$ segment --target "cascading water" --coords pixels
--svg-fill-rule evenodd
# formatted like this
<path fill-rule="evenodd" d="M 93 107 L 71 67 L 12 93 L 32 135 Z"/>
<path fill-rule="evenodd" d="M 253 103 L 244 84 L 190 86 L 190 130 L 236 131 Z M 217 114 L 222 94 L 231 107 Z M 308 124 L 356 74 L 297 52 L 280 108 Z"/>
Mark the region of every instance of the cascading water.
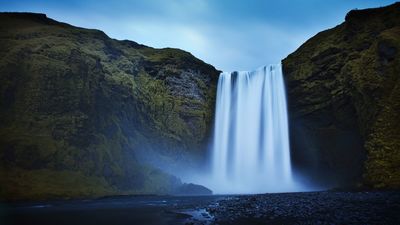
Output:
<path fill-rule="evenodd" d="M 215 118 L 214 139 L 212 154 L 212 167 L 213 181 L 211 187 L 215 193 L 255 193 L 292 191 L 293 187 L 288 132 L 288 123 L 284 82 L 280 65 L 273 65 L 260 68 L 250 72 L 245 71 L 229 73 L 221 73 L 218 83 Z"/>

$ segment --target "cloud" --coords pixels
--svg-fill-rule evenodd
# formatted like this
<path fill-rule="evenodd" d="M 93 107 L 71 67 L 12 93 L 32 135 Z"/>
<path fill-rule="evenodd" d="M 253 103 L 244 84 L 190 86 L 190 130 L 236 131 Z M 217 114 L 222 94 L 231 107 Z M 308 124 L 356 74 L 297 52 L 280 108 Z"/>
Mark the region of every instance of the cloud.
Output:
<path fill-rule="evenodd" d="M 270 1 L 264 0 L 234 1 L 222 0 L 128 0 L 112 1 L 82 0 L 59 1 L 41 0 L 23 0 L 19 1 L 8 1 L 0 5 L 0 11 L 24 11 L 43 12 L 52 18 L 78 26 L 103 30 L 112 38 L 121 39 L 128 39 L 157 48 L 168 47 L 180 48 L 190 52 L 197 57 L 221 70 L 249 70 L 266 64 L 277 63 L 297 48 L 305 41 L 319 31 L 332 27 L 342 22 L 347 11 L 356 8 L 375 7 L 389 4 L 395 1 L 383 0 L 379 2 L 371 0 L 289 0 Z"/>

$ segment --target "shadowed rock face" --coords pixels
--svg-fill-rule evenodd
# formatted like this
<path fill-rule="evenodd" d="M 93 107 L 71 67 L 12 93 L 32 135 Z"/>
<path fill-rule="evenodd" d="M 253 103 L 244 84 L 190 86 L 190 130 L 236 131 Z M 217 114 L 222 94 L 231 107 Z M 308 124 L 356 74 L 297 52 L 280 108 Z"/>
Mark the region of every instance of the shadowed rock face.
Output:
<path fill-rule="evenodd" d="M 399 79 L 400 71 L 400 2 L 383 8 L 350 11 L 347 15 L 344 23 L 332 29 L 321 32 L 309 40 L 297 50 L 282 61 L 287 86 L 291 134 L 292 156 L 296 167 L 305 173 L 311 174 L 313 178 L 323 179 L 331 185 L 354 185 L 357 180 L 367 186 L 379 188 L 400 188 L 400 182 L 400 83 Z"/>
<path fill-rule="evenodd" d="M 213 116 L 218 70 L 179 49 L 155 49 L 130 41 L 119 41 L 109 38 L 101 31 L 78 28 L 49 19 L 43 14 L 17 13 L 0 13 L 0 183 L 0 197 L 10 199 L 32 199 L 76 197 L 90 197 L 115 194 L 128 194 L 190 192 L 200 186 L 182 186 L 180 180 L 151 165 L 173 170 L 183 165 L 191 167 L 198 166 L 205 154 Z M 400 188 L 400 116 L 400 79 L 400 3 L 388 7 L 350 12 L 343 24 L 318 34 L 282 61 L 287 86 L 293 161 L 298 170 L 329 185 L 355 185 L 357 181 L 376 188 Z"/>
<path fill-rule="evenodd" d="M 213 192 L 209 189 L 201 185 L 198 185 L 190 183 L 184 183 L 177 188 L 174 194 L 177 195 L 189 196 L 192 195 L 196 196 L 203 195 L 212 195 Z"/>
<path fill-rule="evenodd" d="M 49 19 L 43 14 L 17 13 L 0 13 L 0 162 L 1 196 L 8 198 L 35 198 L 92 196 L 127 193 L 168 193 L 181 184 L 179 180 L 151 166 L 155 161 L 160 167 L 173 169 L 183 162 L 192 167 L 198 166 L 204 156 L 212 121 L 218 71 L 213 67 L 197 59 L 187 52 L 177 49 L 155 49 L 129 41 L 118 41 L 110 38 L 101 31 L 75 27 Z"/>

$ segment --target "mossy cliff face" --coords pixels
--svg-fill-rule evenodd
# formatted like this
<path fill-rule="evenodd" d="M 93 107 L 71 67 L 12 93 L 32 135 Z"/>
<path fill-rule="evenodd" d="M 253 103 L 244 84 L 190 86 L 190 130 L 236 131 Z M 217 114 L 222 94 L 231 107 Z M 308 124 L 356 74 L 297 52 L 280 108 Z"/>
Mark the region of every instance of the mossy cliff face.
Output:
<path fill-rule="evenodd" d="M 175 49 L 154 49 L 129 41 L 119 41 L 109 38 L 101 31 L 78 28 L 52 20 L 41 14 L 1 13 L 0 18 L 0 187 L 1 198 L 16 199 L 33 199 L 57 197 L 79 197 L 131 193 L 168 193 L 181 183 L 178 179 L 150 166 L 152 161 L 157 161 L 159 165 L 173 167 L 183 162 L 191 164 L 201 161 L 209 136 L 215 99 L 215 89 L 218 73 L 215 68 L 193 57 L 190 53 Z"/>
<path fill-rule="evenodd" d="M 347 15 L 344 23 L 332 29 L 321 32 L 309 40 L 282 62 L 287 84 L 291 132 L 291 141 L 293 158 L 297 167 L 304 172 L 313 174 L 317 177 L 325 177 L 330 181 L 335 180 L 336 184 L 346 184 L 355 185 L 352 181 L 357 180 L 363 185 L 377 188 L 400 188 L 400 32 L 400 2 L 390 6 L 382 8 L 350 11 Z"/>

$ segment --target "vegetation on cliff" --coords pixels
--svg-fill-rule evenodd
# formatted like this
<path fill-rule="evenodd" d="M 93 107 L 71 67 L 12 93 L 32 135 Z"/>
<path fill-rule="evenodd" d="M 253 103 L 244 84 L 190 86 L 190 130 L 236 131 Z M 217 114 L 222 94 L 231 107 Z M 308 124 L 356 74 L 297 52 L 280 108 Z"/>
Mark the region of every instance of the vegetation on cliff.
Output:
<path fill-rule="evenodd" d="M 215 85 L 218 74 L 215 68 L 197 59 L 189 53 L 178 49 L 156 49 L 128 41 L 117 41 L 97 30 L 83 29 L 49 19 L 43 14 L 19 13 L 0 13 L 0 183 L 0 194 L 2 198 L 15 199 L 98 196 L 111 194 L 170 193 L 181 181 L 150 165 L 153 160 L 161 166 L 173 167 L 182 162 L 191 163 L 198 162 L 204 154 L 213 113 L 215 94 Z"/>
<path fill-rule="evenodd" d="M 400 78 L 400 2 L 386 7 L 373 9 L 350 11 L 347 15 L 344 23 L 332 29 L 321 32 L 309 40 L 282 62 L 288 86 L 288 92 L 292 142 L 292 150 L 299 167 L 309 172 L 314 173 L 330 171 L 335 176 L 352 181 L 358 177 L 363 185 L 378 188 L 400 188 Z M 300 159 L 299 154 L 311 156 L 307 159 Z"/>
<path fill-rule="evenodd" d="M 97 30 L 83 29 L 49 19 L 43 14 L 21 13 L 0 13 L 0 199 L 35 199 L 92 197 L 118 194 L 161 194 L 182 192 L 189 193 L 195 188 L 208 193 L 208 189 L 193 185 L 182 185 L 179 179 L 167 172 L 182 167 L 189 168 L 197 165 L 204 158 L 213 116 L 218 70 L 184 51 L 170 48 L 156 49 L 130 41 L 118 41 Z M 297 169 L 334 185 L 361 185 L 377 188 L 400 188 L 400 55 L 400 2 L 390 6 L 376 9 L 356 10 L 349 12 L 344 23 L 334 28 L 319 33 L 282 61 L 287 86 L 290 123 L 292 157 Z"/>

